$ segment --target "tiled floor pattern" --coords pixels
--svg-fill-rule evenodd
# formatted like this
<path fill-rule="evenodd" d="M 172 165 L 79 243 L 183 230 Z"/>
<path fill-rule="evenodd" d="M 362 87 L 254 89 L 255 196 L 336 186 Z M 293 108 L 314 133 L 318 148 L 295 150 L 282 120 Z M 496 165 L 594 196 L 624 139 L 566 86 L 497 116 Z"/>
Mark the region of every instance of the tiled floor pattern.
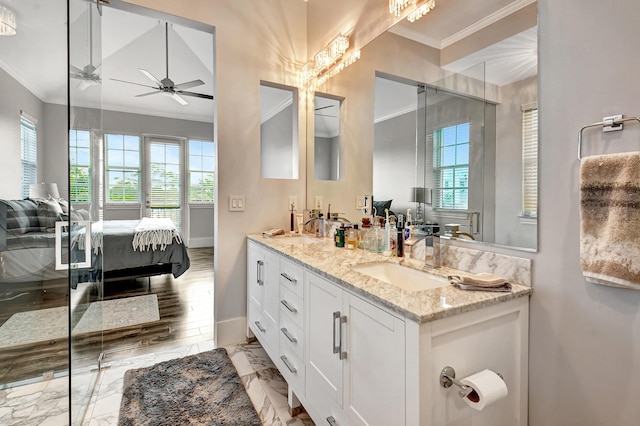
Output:
<path fill-rule="evenodd" d="M 264 425 L 295 425 L 306 426 L 314 424 L 307 414 L 303 413 L 293 419 L 289 416 L 287 404 L 287 387 L 280 374 L 267 355 L 257 342 L 239 345 L 226 348 Z M 68 376 L 52 380 L 0 390 L 0 425 L 38 426 L 62 426 L 68 424 Z M 116 426 L 123 388 L 124 372 L 129 369 L 146 367 L 164 361 L 214 349 L 213 341 L 200 343 L 115 361 L 99 376 L 96 388 L 86 413 L 83 425 L 94 426 Z M 75 382 L 82 382 L 81 376 Z M 104 362 L 109 363 L 108 357 Z"/>

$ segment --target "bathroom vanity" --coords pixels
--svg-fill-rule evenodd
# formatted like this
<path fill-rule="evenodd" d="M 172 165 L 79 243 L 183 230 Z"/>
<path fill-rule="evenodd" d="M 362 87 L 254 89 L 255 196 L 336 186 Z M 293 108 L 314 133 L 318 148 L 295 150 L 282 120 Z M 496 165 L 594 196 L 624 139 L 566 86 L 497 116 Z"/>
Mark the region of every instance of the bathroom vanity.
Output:
<path fill-rule="evenodd" d="M 332 240 L 300 235 L 265 238 L 261 235 L 249 235 L 248 240 L 247 284 L 248 288 L 248 335 L 255 335 L 289 384 L 289 402 L 292 408 L 301 403 L 317 425 L 475 425 L 527 425 L 528 304 L 531 287 L 514 283 L 511 293 L 462 291 L 448 284 L 445 276 L 456 271 L 445 267 L 424 272 L 422 263 L 413 259 L 390 258 L 360 250 L 350 250 L 335 247 Z M 508 396 L 479 412 L 469 407 L 459 395 L 457 387 L 443 388 L 440 383 L 440 373 L 447 366 L 453 367 L 458 379 L 486 369 L 501 373 L 508 388 Z"/>

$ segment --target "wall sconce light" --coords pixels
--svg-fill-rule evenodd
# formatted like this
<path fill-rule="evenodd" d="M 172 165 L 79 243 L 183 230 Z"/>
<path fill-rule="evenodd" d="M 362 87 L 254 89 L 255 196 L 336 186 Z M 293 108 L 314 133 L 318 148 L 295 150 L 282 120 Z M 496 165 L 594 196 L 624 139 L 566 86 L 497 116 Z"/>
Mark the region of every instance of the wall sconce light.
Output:
<path fill-rule="evenodd" d="M 15 35 L 17 26 L 15 13 L 4 6 L 0 6 L 0 35 L 6 36 Z"/>
<path fill-rule="evenodd" d="M 428 0 L 420 6 L 411 11 L 407 16 L 407 20 L 410 22 L 413 22 L 419 19 L 423 16 L 430 12 L 435 6 L 435 0 Z"/>
<path fill-rule="evenodd" d="M 404 9 L 408 7 L 416 4 L 416 0 L 389 0 L 389 12 L 393 15 L 397 17 L 401 16 Z"/>
<path fill-rule="evenodd" d="M 300 77 L 304 86 L 311 86 L 314 79 L 316 87 L 323 84 L 329 78 L 334 76 L 357 60 L 360 56 L 360 50 L 354 51 L 345 56 L 346 51 L 349 47 L 349 37 L 341 34 L 336 37 L 324 48 L 314 55 L 313 59 L 302 66 L 300 73 Z"/>

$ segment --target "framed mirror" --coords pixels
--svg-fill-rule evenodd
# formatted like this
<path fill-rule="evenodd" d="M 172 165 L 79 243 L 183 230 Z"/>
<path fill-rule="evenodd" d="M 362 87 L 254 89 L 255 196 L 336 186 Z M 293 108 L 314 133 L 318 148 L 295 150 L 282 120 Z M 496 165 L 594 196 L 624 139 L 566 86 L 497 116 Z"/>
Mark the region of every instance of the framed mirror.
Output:
<path fill-rule="evenodd" d="M 314 97 L 314 176 L 315 180 L 331 180 L 335 181 L 340 180 L 340 153 L 341 149 L 340 140 L 340 114 L 341 100 L 327 95 L 316 93 Z"/>
<path fill-rule="evenodd" d="M 260 128 L 261 178 L 288 179 L 298 179 L 298 122 L 297 118 L 298 102 L 297 89 L 267 82 L 260 82 Z"/>
<path fill-rule="evenodd" d="M 423 221 L 437 221 L 440 225 L 457 224 L 459 232 L 472 235 L 475 242 L 494 244 L 532 251 L 537 248 L 537 119 L 532 112 L 537 113 L 537 3 L 530 2 L 494 1 L 480 8 L 474 8 L 468 16 L 459 16 L 461 4 L 456 1 L 438 6 L 438 12 L 414 23 L 402 21 L 361 49 L 361 59 L 320 87 L 323 92 L 346 99 L 343 109 L 344 154 L 341 161 L 346 165 L 344 179 L 332 187 L 308 178 L 308 201 L 320 196 L 355 222 L 363 215 L 356 202 L 359 196 L 372 193 L 375 199 L 390 198 L 378 184 L 382 183 L 397 191 L 397 207 L 403 214 L 410 207 L 415 215 L 420 206 Z M 453 195 L 463 196 L 465 184 L 459 179 L 453 183 L 434 182 L 433 162 L 435 154 L 433 140 L 437 132 L 449 134 L 458 127 L 457 119 L 444 120 L 438 128 L 433 119 L 445 94 L 450 96 L 449 103 L 472 100 L 476 103 L 478 149 L 471 147 L 468 161 L 477 171 L 467 177 L 466 196 L 474 205 L 447 206 L 444 199 L 454 200 Z M 386 168 L 392 170 L 392 178 L 380 177 L 380 163 L 391 159 L 399 150 L 379 154 L 376 143 L 383 120 L 376 111 L 381 103 L 387 107 L 395 102 L 392 97 L 376 97 L 377 82 L 381 78 L 409 86 L 415 109 L 387 111 L 386 116 L 412 115 L 416 126 L 404 125 L 404 131 L 415 134 L 414 156 Z M 419 100 L 418 87 L 425 88 L 426 98 Z M 438 209 L 439 217 L 431 215 Z M 420 114 L 426 114 L 419 123 Z"/>

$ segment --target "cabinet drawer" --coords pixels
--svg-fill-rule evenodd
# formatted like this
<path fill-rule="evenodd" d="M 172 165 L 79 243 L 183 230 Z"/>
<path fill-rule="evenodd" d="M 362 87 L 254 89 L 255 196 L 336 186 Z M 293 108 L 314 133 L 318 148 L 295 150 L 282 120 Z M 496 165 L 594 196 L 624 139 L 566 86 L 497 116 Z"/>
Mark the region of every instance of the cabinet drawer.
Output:
<path fill-rule="evenodd" d="M 277 361 L 281 372 L 287 383 L 292 387 L 295 392 L 303 394 L 305 382 L 305 367 L 300 358 L 296 356 L 295 352 L 289 349 L 283 341 L 288 339 L 282 335 L 281 339 L 282 343 L 280 346 L 279 357 Z"/>
<path fill-rule="evenodd" d="M 305 342 L 303 330 L 297 326 L 288 318 L 284 316 L 281 316 L 280 321 L 280 345 L 288 348 L 296 354 L 299 359 L 304 359 L 304 342 Z"/>
<path fill-rule="evenodd" d="M 250 303 L 249 308 L 249 326 L 254 334 L 268 353 L 278 353 L 279 339 L 279 332 L 277 326 L 270 321 L 254 303 Z"/>
<path fill-rule="evenodd" d="M 304 298 L 303 287 L 303 268 L 299 265 L 287 260 L 280 258 L 280 280 L 281 286 L 285 286 L 295 294 L 302 299 Z"/>
<path fill-rule="evenodd" d="M 303 300 L 284 286 L 280 285 L 280 317 L 285 316 L 293 321 L 296 326 L 302 329 L 304 328 L 304 307 Z"/>

